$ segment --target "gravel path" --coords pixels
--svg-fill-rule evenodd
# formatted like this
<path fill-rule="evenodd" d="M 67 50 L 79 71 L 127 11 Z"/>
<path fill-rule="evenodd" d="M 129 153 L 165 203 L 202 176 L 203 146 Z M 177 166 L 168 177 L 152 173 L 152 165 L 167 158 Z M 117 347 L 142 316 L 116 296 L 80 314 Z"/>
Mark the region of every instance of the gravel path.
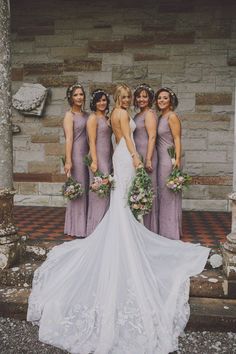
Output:
<path fill-rule="evenodd" d="M 65 354 L 66 352 L 56 348 L 44 344 L 38 341 L 38 328 L 25 321 L 20 321 L 7 318 L 0 318 L 0 354 Z M 236 354 L 236 333 L 228 332 L 186 332 L 184 336 L 180 338 L 180 341 L 178 354 Z"/>

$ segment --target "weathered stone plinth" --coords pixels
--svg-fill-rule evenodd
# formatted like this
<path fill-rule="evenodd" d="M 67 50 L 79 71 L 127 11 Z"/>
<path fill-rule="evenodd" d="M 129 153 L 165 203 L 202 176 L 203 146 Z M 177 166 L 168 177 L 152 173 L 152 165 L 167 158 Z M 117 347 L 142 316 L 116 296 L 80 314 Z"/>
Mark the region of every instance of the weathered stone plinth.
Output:
<path fill-rule="evenodd" d="M 15 264 L 20 258 L 23 251 L 23 245 L 21 244 L 19 235 L 17 233 L 17 229 L 14 224 L 13 215 L 13 199 L 15 192 L 14 190 L 5 189 L 0 191 L 0 269 L 8 268 Z"/>
<path fill-rule="evenodd" d="M 229 195 L 229 198 L 232 202 L 232 224 L 231 233 L 227 235 L 226 240 L 223 247 L 223 266 L 224 272 L 227 278 L 229 279 L 236 280 L 236 192 L 234 192 Z"/>

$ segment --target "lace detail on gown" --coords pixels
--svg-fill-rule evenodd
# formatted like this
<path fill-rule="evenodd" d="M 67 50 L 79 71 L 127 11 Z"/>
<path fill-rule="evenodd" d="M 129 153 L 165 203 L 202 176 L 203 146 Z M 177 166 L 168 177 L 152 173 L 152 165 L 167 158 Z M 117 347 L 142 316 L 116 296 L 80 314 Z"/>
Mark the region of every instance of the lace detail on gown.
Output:
<path fill-rule="evenodd" d="M 201 246 L 171 240 L 155 234 L 148 230 L 134 218 L 127 204 L 127 190 L 135 173 L 130 154 L 127 149 L 124 138 L 116 146 L 113 157 L 114 173 L 116 188 L 111 194 L 110 208 L 98 226 L 88 238 L 67 242 L 52 249 L 43 265 L 35 272 L 32 291 L 29 300 L 27 319 L 39 325 L 39 339 L 44 342 L 67 350 L 71 353 L 80 354 L 166 354 L 177 349 L 179 335 L 183 330 L 189 318 L 189 277 L 202 271 L 206 262 L 209 250 Z"/>

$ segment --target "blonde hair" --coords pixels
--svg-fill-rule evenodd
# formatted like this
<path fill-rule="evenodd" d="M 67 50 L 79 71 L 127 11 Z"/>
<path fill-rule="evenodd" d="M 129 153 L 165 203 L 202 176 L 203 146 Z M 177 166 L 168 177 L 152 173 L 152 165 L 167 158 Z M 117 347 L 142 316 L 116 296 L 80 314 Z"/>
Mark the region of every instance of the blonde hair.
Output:
<path fill-rule="evenodd" d="M 118 84 L 116 87 L 115 91 L 113 96 L 115 104 L 115 108 L 120 108 L 121 106 L 121 101 L 122 91 L 126 91 L 132 99 L 132 94 L 131 90 L 129 86 L 125 84 Z"/>

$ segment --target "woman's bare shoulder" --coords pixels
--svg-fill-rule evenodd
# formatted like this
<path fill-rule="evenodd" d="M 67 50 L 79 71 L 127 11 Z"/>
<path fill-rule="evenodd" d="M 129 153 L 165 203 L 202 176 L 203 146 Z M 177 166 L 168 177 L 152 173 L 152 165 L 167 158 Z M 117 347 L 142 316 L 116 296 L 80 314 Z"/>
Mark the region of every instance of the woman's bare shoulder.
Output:
<path fill-rule="evenodd" d="M 64 122 L 72 122 L 73 120 L 73 115 L 71 111 L 72 110 L 70 110 L 66 112 L 64 118 Z"/>

